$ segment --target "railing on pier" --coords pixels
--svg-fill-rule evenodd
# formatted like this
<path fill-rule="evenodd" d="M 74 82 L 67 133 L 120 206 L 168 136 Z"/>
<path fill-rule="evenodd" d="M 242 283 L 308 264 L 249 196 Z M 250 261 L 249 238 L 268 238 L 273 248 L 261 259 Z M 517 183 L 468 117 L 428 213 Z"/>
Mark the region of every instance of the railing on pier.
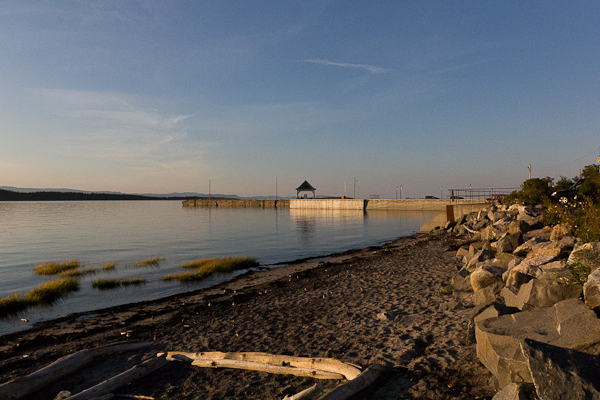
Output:
<path fill-rule="evenodd" d="M 501 201 L 508 195 L 513 192 L 519 190 L 519 188 L 490 188 L 479 188 L 457 189 L 448 189 L 450 198 L 458 203 L 462 200 L 481 200 L 489 203 Z"/>

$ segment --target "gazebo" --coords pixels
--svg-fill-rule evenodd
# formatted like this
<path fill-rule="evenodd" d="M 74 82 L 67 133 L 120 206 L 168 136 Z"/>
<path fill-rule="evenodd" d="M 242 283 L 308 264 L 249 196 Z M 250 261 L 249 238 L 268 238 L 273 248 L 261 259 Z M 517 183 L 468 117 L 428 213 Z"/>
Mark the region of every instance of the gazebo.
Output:
<path fill-rule="evenodd" d="M 297 194 L 297 198 L 300 198 L 299 193 L 303 191 L 309 191 L 313 193 L 313 198 L 316 198 L 315 191 L 316 193 L 316 189 L 305 180 L 297 189 L 296 187 Z"/>

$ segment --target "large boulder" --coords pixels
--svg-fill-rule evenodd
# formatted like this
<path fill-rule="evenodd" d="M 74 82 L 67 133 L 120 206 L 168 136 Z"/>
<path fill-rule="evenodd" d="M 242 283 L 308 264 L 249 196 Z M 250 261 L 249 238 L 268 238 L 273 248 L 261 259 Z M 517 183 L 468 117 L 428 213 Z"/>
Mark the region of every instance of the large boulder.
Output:
<path fill-rule="evenodd" d="M 557 224 L 557 225 L 553 227 L 551 233 L 550 237 L 550 241 L 558 241 L 562 239 L 563 237 L 571 235 L 573 232 L 573 228 L 568 224 Z"/>
<path fill-rule="evenodd" d="M 595 313 L 587 308 L 584 303 L 577 299 L 570 299 L 558 303 L 551 307 L 544 307 L 509 315 L 477 321 L 475 328 L 477 347 L 477 355 L 484 366 L 496 377 L 501 388 L 512 382 L 533 382 L 521 345 L 525 338 L 533 339 L 541 342 L 586 352 L 597 352 L 597 346 L 600 342 L 600 320 L 596 317 Z"/>
<path fill-rule="evenodd" d="M 596 269 L 589 275 L 587 281 L 583 286 L 583 292 L 586 306 L 591 309 L 596 309 L 600 307 L 600 269 Z"/>
<path fill-rule="evenodd" d="M 504 283 L 501 281 L 496 281 L 496 282 L 483 288 L 479 290 L 473 294 L 472 298 L 474 305 L 479 306 L 485 306 L 490 304 L 496 301 L 500 292 L 504 286 Z"/>
<path fill-rule="evenodd" d="M 585 353 L 529 339 L 525 339 L 521 349 L 524 356 L 538 397 L 543 400 L 565 400 L 600 399 L 600 360 L 599 356 Z"/>
<path fill-rule="evenodd" d="M 532 238 L 530 238 L 524 237 L 524 242 L 515 249 L 513 253 L 517 255 L 525 256 L 526 255 L 530 252 L 533 246 L 539 243 L 544 242 L 548 242 L 544 240 L 536 237 Z"/>
<path fill-rule="evenodd" d="M 496 282 L 502 282 L 502 275 L 506 269 L 496 264 L 492 263 L 484 263 L 474 271 L 471 273 L 470 278 L 471 286 L 474 292 L 484 288 Z"/>
<path fill-rule="evenodd" d="M 551 242 L 544 242 L 538 243 L 532 246 L 531 251 L 527 254 L 527 258 L 534 258 L 546 256 L 552 256 L 558 258 L 567 258 L 570 253 L 572 248 L 566 245 L 559 241 L 555 241 Z"/>
<path fill-rule="evenodd" d="M 483 240 L 494 241 L 500 238 L 505 232 L 505 231 L 498 227 L 494 225 L 489 225 L 480 231 L 482 241 Z"/>
<path fill-rule="evenodd" d="M 470 271 L 474 271 L 478 266 L 478 264 L 488 260 L 493 259 L 496 253 L 494 249 L 493 251 L 490 246 L 489 250 L 484 248 L 475 254 L 468 262 L 465 267 Z"/>
<path fill-rule="evenodd" d="M 511 294 L 506 292 L 500 292 L 505 300 L 507 306 L 516 307 L 522 310 L 527 310 L 536 307 L 549 307 L 561 301 L 574 298 L 577 299 L 581 296 L 581 287 L 577 285 L 573 285 L 565 284 L 550 280 L 542 279 L 532 279 L 521 285 L 515 297 L 511 296 Z"/>
<path fill-rule="evenodd" d="M 537 229 L 530 230 L 529 232 L 525 233 L 525 237 L 533 238 L 537 238 L 541 240 L 542 241 L 549 241 L 552 229 L 552 228 L 545 226 L 544 227 Z"/>
<path fill-rule="evenodd" d="M 522 235 L 519 233 L 510 234 L 507 232 L 499 238 L 495 245 L 496 251 L 500 253 L 512 253 L 517 247 L 523 243 Z"/>
<path fill-rule="evenodd" d="M 578 263 L 592 270 L 600 267 L 600 242 L 592 242 L 583 244 L 579 243 L 575 245 L 569 256 L 568 260 L 568 264 L 576 264 Z"/>
<path fill-rule="evenodd" d="M 474 291 L 471 285 L 470 274 L 472 273 L 465 268 L 462 268 L 459 272 L 454 275 L 451 280 L 451 285 L 455 290 L 460 291 Z"/>
<path fill-rule="evenodd" d="M 510 234 L 519 233 L 523 234 L 527 233 L 530 229 L 530 226 L 524 221 L 514 220 L 509 224 L 508 231 Z"/>

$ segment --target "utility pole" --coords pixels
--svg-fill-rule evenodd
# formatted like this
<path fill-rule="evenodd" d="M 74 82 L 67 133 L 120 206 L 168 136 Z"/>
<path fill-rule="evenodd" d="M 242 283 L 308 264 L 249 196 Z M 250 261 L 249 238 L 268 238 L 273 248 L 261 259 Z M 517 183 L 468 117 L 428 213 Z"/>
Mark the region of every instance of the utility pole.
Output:
<path fill-rule="evenodd" d="M 529 179 L 531 179 L 531 164 L 528 165 L 529 173 Z"/>
<path fill-rule="evenodd" d="M 402 199 L 402 193 L 401 195 L 402 187 L 401 185 L 400 188 L 400 199 Z"/>
<path fill-rule="evenodd" d="M 356 182 L 358 181 L 355 177 L 354 180 L 354 191 L 353 198 L 356 199 Z"/>
<path fill-rule="evenodd" d="M 346 199 L 347 195 L 347 189 L 346 191 L 347 187 L 347 183 L 345 180 L 344 185 L 344 196 Z"/>
<path fill-rule="evenodd" d="M 397 186 L 396 188 L 396 199 L 398 199 L 398 192 L 399 188 Z"/>
<path fill-rule="evenodd" d="M 278 179 L 276 176 L 276 199 L 275 199 L 277 202 L 278 198 L 278 188 L 277 179 Z"/>
<path fill-rule="evenodd" d="M 443 187 L 441 187 L 440 190 L 440 199 L 443 199 Z"/>
<path fill-rule="evenodd" d="M 209 179 L 209 193 L 208 197 L 210 201 L 211 195 L 211 179 Z"/>

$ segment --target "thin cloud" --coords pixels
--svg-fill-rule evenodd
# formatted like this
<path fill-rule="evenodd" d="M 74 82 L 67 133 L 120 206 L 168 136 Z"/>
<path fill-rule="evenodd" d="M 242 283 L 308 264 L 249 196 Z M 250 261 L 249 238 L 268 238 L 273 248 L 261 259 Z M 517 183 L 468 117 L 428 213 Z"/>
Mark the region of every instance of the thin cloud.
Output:
<path fill-rule="evenodd" d="M 393 69 L 380 67 L 364 64 L 343 63 L 333 62 L 328 60 L 318 59 L 309 59 L 307 60 L 303 60 L 303 62 L 315 64 L 325 65 L 345 68 L 364 69 L 372 73 L 385 73 L 393 71 Z"/>

